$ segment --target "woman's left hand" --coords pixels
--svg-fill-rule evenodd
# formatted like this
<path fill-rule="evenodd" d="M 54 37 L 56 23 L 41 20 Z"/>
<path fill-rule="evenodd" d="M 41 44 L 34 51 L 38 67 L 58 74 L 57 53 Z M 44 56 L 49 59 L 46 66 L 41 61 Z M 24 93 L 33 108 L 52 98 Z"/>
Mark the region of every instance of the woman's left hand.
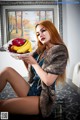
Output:
<path fill-rule="evenodd" d="M 20 57 L 18 58 L 24 61 L 28 64 L 34 65 L 32 64 L 37 64 L 37 62 L 33 57 L 32 55 L 28 55 L 25 57 Z"/>

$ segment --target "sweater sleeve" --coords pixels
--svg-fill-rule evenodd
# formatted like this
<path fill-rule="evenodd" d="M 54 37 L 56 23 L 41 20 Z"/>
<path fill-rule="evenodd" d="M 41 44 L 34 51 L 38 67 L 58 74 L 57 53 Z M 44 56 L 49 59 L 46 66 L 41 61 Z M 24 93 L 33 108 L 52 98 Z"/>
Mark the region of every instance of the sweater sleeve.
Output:
<path fill-rule="evenodd" d="M 58 75 L 63 74 L 63 73 L 65 69 L 67 64 L 68 54 L 67 48 L 63 45 L 55 45 L 55 46 L 51 48 L 47 54 L 46 59 L 45 57 L 44 63 L 42 67 L 47 73 L 50 73 Z"/>

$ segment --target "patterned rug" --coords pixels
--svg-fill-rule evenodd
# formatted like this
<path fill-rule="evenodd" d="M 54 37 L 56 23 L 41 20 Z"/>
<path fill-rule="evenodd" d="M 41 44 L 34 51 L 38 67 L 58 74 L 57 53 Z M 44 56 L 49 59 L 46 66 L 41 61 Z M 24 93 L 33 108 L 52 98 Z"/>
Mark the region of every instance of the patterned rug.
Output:
<path fill-rule="evenodd" d="M 62 104 L 61 106 L 62 108 L 62 119 L 65 120 L 79 120 L 80 118 L 80 94 L 77 93 L 72 87 L 67 84 L 65 84 L 65 86 L 60 90 L 59 88 L 56 93 L 57 93 L 57 98 L 59 103 Z M 61 100 L 61 103 L 60 102 Z"/>
<path fill-rule="evenodd" d="M 56 99 L 57 106 L 55 112 L 53 109 L 53 113 L 50 117 L 49 120 L 53 120 L 53 118 L 56 120 L 79 120 L 80 118 L 80 114 L 79 116 L 80 112 L 80 95 L 70 86 L 66 83 L 63 87 L 61 86 L 56 87 L 57 101 Z M 7 84 L 3 91 L 2 92 L 1 94 L 0 92 L 0 99 L 4 99 L 16 97 L 16 95 L 11 87 L 9 83 L 7 83 Z"/>

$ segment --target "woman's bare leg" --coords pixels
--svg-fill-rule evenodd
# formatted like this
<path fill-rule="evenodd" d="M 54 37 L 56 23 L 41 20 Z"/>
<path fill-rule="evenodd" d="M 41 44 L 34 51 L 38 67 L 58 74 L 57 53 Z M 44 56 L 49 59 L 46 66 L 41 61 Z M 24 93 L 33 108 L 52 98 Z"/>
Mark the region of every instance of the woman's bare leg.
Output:
<path fill-rule="evenodd" d="M 26 96 L 29 90 L 30 86 L 29 85 L 20 74 L 16 72 L 13 68 L 9 67 L 8 66 L 5 70 L 0 73 L 0 93 L 2 91 L 8 81 L 13 88 L 16 93 L 19 97 L 23 97 Z"/>
<path fill-rule="evenodd" d="M 24 114 L 39 114 L 39 97 L 37 96 L 26 96 L 28 97 L 24 97 L 20 98 L 22 97 L 16 98 L 14 98 L 6 100 L 2 100 L 0 103 L 0 111 L 8 111 L 9 113 Z"/>
<path fill-rule="evenodd" d="M 23 78 L 24 77 L 22 77 L 13 69 L 9 67 L 7 68 L 2 72 L 0 74 L 0 91 L 4 88 L 7 82 L 9 82 L 17 94 L 19 97 L 20 95 L 20 97 L 8 99 L 6 100 L 0 100 L 0 111 L 8 111 L 9 113 L 24 114 L 39 114 L 39 97 L 35 96 L 27 96 L 27 94 L 29 90 L 30 87 Z"/>

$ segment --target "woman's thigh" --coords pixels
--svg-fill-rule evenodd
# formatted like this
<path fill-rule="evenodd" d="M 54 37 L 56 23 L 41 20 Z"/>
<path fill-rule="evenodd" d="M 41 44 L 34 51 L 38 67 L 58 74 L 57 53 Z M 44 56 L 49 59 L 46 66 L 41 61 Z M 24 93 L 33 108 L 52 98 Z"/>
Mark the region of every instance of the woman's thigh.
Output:
<path fill-rule="evenodd" d="M 3 85 L 3 88 L 5 83 L 5 82 L 9 82 L 12 87 L 16 93 L 19 97 L 23 97 L 26 96 L 29 90 L 30 86 L 29 85 L 21 75 L 16 71 L 12 68 L 11 67 L 7 67 L 0 75 L 0 84 L 1 82 L 0 87 L 1 89 Z"/>
<path fill-rule="evenodd" d="M 28 97 L 18 98 L 14 98 L 6 100 L 2 100 L 0 103 L 0 111 L 7 111 L 11 113 L 20 114 L 30 114 L 28 115 L 35 114 L 39 114 L 39 96 L 26 96 Z"/>

